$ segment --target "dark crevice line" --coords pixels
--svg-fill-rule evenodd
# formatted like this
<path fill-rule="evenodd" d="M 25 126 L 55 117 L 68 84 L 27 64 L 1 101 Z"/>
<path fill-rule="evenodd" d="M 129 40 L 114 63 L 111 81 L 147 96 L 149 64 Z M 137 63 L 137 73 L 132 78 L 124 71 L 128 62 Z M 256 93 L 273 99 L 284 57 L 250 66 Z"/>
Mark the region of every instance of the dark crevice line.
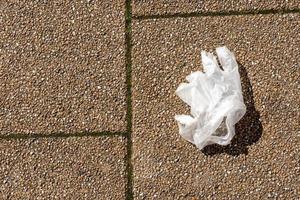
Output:
<path fill-rule="evenodd" d="M 22 139 L 41 138 L 60 138 L 79 137 L 86 137 L 84 136 L 98 137 L 102 136 L 103 137 L 110 137 L 121 136 L 126 137 L 127 135 L 127 133 L 123 132 L 117 132 L 103 131 L 101 132 L 89 132 L 71 133 L 70 134 L 64 133 L 59 133 L 41 134 L 20 134 L 14 133 L 6 135 L 0 135 L 0 140 Z"/>
<path fill-rule="evenodd" d="M 283 14 L 296 13 L 300 13 L 300 9 L 299 8 L 295 9 L 275 9 L 259 10 L 255 10 L 235 11 L 229 11 L 209 12 L 198 12 L 184 13 L 166 14 L 148 15 L 134 16 L 131 18 L 139 20 L 155 19 L 159 19 L 178 18 L 184 18 L 195 17 L 212 16 L 210 17 L 219 16 L 225 16 L 244 15 L 248 15 L 267 14 Z"/>
<path fill-rule="evenodd" d="M 128 200 L 132 200 L 133 198 L 133 166 L 131 161 L 132 157 L 132 99 L 131 82 L 132 76 L 131 72 L 132 72 L 131 66 L 132 68 L 131 49 L 132 46 L 131 41 L 132 38 L 131 33 L 131 23 L 132 19 L 131 8 L 131 0 L 126 0 L 126 3 L 125 8 L 126 6 L 125 15 L 125 36 L 126 50 L 125 54 L 126 76 L 127 96 L 126 100 L 127 110 L 126 114 L 127 124 L 127 153 L 125 158 L 126 164 L 127 179 L 126 192 L 126 199 Z"/>

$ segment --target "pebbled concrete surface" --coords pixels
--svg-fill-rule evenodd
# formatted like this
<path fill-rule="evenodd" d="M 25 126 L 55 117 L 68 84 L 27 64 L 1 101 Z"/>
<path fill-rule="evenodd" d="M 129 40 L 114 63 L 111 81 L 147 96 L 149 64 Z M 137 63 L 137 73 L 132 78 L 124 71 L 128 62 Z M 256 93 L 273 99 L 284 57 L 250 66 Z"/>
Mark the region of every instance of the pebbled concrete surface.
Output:
<path fill-rule="evenodd" d="M 125 60 L 125 38 L 124 34 L 125 24 L 124 14 L 125 10 L 125 4 L 124 0 L 110 1 L 87 1 L 69 2 L 61 0 L 54 1 L 0 1 L 0 8 L 0 108 L 0 134 L 18 133 L 23 134 L 43 134 L 63 132 L 68 133 L 106 131 L 126 131 L 126 109 Z"/>
<path fill-rule="evenodd" d="M 134 199 L 277 199 L 297 199 L 300 195 L 300 180 L 295 177 L 300 177 L 300 164 L 299 160 L 300 140 L 299 134 L 300 102 L 299 87 L 300 73 L 299 69 L 300 57 L 300 40 L 297 36 L 300 32 L 300 14 L 277 14 L 273 15 L 258 15 L 161 19 L 133 21 L 133 47 L 132 52 L 133 64 L 132 68 L 133 74 L 133 135 Z M 191 71 L 201 70 L 200 53 L 202 49 L 213 51 L 216 47 L 224 44 L 235 53 L 240 65 L 240 72 L 242 77 L 244 97 L 247 105 L 248 112 L 241 122 L 236 126 L 237 134 L 231 145 L 226 147 L 211 146 L 201 152 L 180 137 L 174 115 L 188 113 L 188 109 L 173 92 Z"/>
<path fill-rule="evenodd" d="M 146 0 L 148 1 L 140 0 L 133 0 L 132 10 L 134 16 L 152 15 L 158 15 L 180 13 L 203 12 L 213 12 L 236 11 L 263 10 L 274 9 L 300 9 L 300 2 L 297 0 L 275 0 L 271 1 L 267 0 L 228 0 L 224 1 L 216 0 L 170 0 Z"/>
<path fill-rule="evenodd" d="M 127 181 L 133 182 L 134 199 L 297 199 L 300 195 L 300 163 L 299 151 L 300 137 L 299 54 L 300 41 L 299 36 L 299 14 L 249 15 L 216 16 L 185 18 L 171 16 L 167 19 L 138 20 L 133 18 L 132 78 L 133 94 L 133 132 L 132 136 L 133 150 L 133 181 L 126 174 L 127 154 L 131 145 L 122 135 L 112 136 L 107 132 L 102 134 L 92 134 L 99 131 L 126 131 L 125 38 L 125 1 L 96 1 L 92 0 L 70 1 L 57 0 L 53 1 L 19 1 L 0 1 L 0 192 L 0 199 L 130 199 L 130 192 L 126 186 Z M 239 62 L 247 111 L 246 115 L 236 127 L 237 134 L 230 146 L 222 147 L 215 145 L 200 151 L 180 137 L 173 115 L 189 112 L 188 108 L 174 94 L 175 89 L 191 71 L 201 70 L 200 49 L 211 50 L 225 43 L 237 56 Z M 268 9 L 299 9 L 299 1 L 230 1 L 222 2 L 214 0 L 200 1 L 144 1 L 132 0 L 134 16 L 199 12 L 256 11 Z M 79 133 L 70 138 L 62 134 Z M 81 137 L 83 132 L 94 136 Z M 43 135 L 21 135 L 34 133 Z"/>
<path fill-rule="evenodd" d="M 1 164 L 0 171 L 0 199 L 100 199 L 125 199 L 126 183 L 126 175 L 124 162 L 126 151 L 125 145 L 127 140 L 122 137 L 104 137 L 100 138 L 92 137 L 71 137 L 69 138 L 47 138 L 29 139 L 7 140 L 0 140 L 0 160 Z"/>

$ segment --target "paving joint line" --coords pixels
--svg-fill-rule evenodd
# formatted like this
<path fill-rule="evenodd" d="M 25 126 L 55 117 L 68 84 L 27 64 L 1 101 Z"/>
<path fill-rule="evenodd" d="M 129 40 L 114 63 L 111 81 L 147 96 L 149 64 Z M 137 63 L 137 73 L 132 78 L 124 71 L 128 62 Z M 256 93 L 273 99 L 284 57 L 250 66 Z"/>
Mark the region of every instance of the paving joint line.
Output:
<path fill-rule="evenodd" d="M 67 134 L 68 133 L 59 133 L 41 134 L 21 134 L 15 133 L 4 135 L 0 135 L 0 140 L 4 140 L 21 139 L 28 139 L 47 138 L 60 138 L 79 137 L 83 137 L 87 136 L 94 137 L 110 137 L 121 136 L 126 137 L 128 133 L 124 132 L 115 132 L 107 131 L 103 131 L 101 132 L 83 132 Z"/>
<path fill-rule="evenodd" d="M 131 57 L 132 41 L 131 29 L 132 15 L 131 0 L 126 0 L 125 3 L 125 52 L 126 50 L 125 55 L 126 77 L 126 82 L 127 90 L 126 101 L 127 109 L 126 113 L 127 127 L 127 151 L 125 159 L 126 165 L 127 178 L 126 193 L 126 200 L 132 200 L 133 198 L 133 167 L 131 159 L 132 159 L 132 92 L 131 88 L 132 84 L 131 80 L 132 78 L 132 61 Z"/>
<path fill-rule="evenodd" d="M 229 11 L 209 12 L 198 12 L 184 13 L 164 14 L 144 15 L 142 15 L 132 16 L 133 19 L 138 20 L 157 19 L 181 18 L 200 17 L 211 16 L 209 17 L 224 16 L 230 16 L 249 15 L 256 15 L 263 14 L 261 15 L 274 14 L 285 14 L 296 13 L 300 13 L 300 8 L 296 8 L 298 9 L 276 9 L 256 10 L 234 11 Z"/>

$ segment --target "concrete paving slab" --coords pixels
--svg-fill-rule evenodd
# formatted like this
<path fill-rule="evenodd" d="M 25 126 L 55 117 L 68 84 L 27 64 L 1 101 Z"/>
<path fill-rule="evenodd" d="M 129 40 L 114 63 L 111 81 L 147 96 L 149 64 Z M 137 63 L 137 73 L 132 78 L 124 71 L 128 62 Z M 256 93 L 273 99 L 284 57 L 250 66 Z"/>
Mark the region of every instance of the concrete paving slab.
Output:
<path fill-rule="evenodd" d="M 180 18 L 133 21 L 133 45 L 132 52 L 133 64 L 132 68 L 133 74 L 133 137 L 134 195 L 136 199 L 264 199 L 268 198 L 291 199 L 297 199 L 300 195 L 300 180 L 295 177 L 300 177 L 300 139 L 299 134 L 300 102 L 299 87 L 300 73 L 299 69 L 300 57 L 300 40 L 298 36 L 300 32 L 300 14 L 257 15 L 210 17 Z M 189 110 L 179 98 L 174 93 L 179 84 L 185 81 L 185 77 L 193 71 L 201 70 L 200 51 L 205 50 L 213 51 L 215 47 L 225 45 L 235 53 L 240 65 L 244 96 L 247 107 L 247 113 L 236 127 L 236 135 L 230 146 L 222 147 L 215 145 L 208 147 L 201 151 L 191 144 L 183 140 L 178 133 L 178 128 L 174 118 L 175 114 L 188 114 Z"/>
<path fill-rule="evenodd" d="M 229 0 L 225 1 L 215 0 L 188 0 L 190 1 L 182 0 L 171 0 L 167 1 L 163 0 L 149 0 L 145 1 L 137 0 L 133 0 L 132 10 L 134 16 L 153 15 L 173 14 L 178 13 L 204 12 L 212 12 L 245 11 L 261 10 L 280 9 L 300 9 L 300 2 L 297 0 L 278 0 L 274 1 L 262 0 Z"/>
<path fill-rule="evenodd" d="M 3 199 L 101 199 L 125 199 L 126 183 L 126 175 L 124 162 L 126 151 L 126 140 L 122 137 L 81 137 L 79 138 L 72 137 L 68 138 L 47 138 L 29 139 L 7 140 L 0 140 L 0 159 L 1 163 L 0 172 L 0 198 Z"/>
<path fill-rule="evenodd" d="M 125 59 L 125 38 L 124 34 L 125 24 L 124 18 L 125 4 L 123 0 L 112 1 L 88 1 L 72 2 L 61 0 L 55 1 L 1 1 L 0 6 L 0 59 L 0 134 L 17 133 L 55 133 L 59 132 L 70 133 L 90 131 L 126 131 L 126 122 L 125 118 L 126 108 Z"/>

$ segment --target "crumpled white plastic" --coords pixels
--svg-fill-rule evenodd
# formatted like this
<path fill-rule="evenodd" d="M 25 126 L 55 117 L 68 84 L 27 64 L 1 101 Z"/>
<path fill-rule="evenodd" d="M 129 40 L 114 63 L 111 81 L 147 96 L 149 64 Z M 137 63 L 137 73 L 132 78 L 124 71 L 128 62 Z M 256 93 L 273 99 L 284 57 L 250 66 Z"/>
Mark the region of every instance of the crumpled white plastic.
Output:
<path fill-rule="evenodd" d="M 238 67 L 234 54 L 229 51 L 227 47 L 223 46 L 216 49 L 216 52 L 223 71 L 219 66 L 217 59 L 213 54 L 203 51 L 201 53 L 204 72 L 197 71 L 192 73 L 186 77 L 187 83 L 181 83 L 175 93 L 186 103 L 191 107 L 191 115 L 176 115 L 175 118 L 179 126 L 179 132 L 182 137 L 188 141 L 194 144 L 200 149 L 202 149 L 206 146 L 215 143 L 222 145 L 228 145 L 235 134 L 235 130 L 234 126 L 244 115 L 246 111 L 246 107 L 243 100 L 240 78 Z"/>

